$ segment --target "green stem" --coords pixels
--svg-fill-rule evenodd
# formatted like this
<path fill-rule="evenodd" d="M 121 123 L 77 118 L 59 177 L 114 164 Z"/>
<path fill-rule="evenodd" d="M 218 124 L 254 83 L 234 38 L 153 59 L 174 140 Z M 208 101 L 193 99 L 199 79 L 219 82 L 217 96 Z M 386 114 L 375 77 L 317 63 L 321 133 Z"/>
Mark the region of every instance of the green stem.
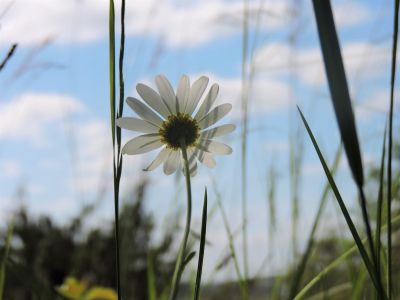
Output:
<path fill-rule="evenodd" d="M 186 250 L 188 238 L 190 230 L 191 218 L 192 203 L 191 188 L 189 165 L 187 154 L 186 142 L 182 139 L 180 142 L 181 146 L 182 155 L 184 163 L 184 171 L 186 184 L 187 196 L 187 207 L 186 224 L 183 239 L 179 251 L 172 282 L 172 286 L 169 298 L 171 300 L 175 300 L 177 296 L 179 288 L 180 279 L 183 272 L 184 263 L 184 257 Z"/>
<path fill-rule="evenodd" d="M 392 232 L 391 221 L 392 215 L 391 211 L 392 197 L 392 160 L 393 120 L 394 93 L 395 91 L 395 82 L 397 55 L 397 40 L 398 34 L 399 12 L 399 0 L 395 0 L 394 23 L 393 41 L 392 54 L 391 77 L 390 99 L 389 122 L 388 147 L 388 158 L 387 179 L 388 183 L 387 200 L 387 223 L 388 227 L 387 240 L 388 256 L 387 267 L 388 269 L 387 274 L 388 280 L 387 282 L 389 299 L 392 299 L 393 293 L 392 270 Z"/>

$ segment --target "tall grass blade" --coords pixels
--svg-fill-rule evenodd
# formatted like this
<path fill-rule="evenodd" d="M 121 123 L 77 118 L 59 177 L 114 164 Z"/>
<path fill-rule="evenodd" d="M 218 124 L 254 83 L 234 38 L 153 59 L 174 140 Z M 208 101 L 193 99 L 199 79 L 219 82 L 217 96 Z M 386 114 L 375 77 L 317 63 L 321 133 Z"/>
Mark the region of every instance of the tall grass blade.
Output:
<path fill-rule="evenodd" d="M 369 273 L 371 279 L 378 293 L 382 299 L 386 298 L 380 279 L 379 275 L 371 262 L 370 258 L 361 240 L 357 230 L 350 215 L 338 189 L 331 173 L 325 161 L 317 143 L 313 134 L 303 114 L 299 108 L 298 108 L 301 118 L 305 126 L 309 136 L 317 153 L 322 166 L 340 207 L 343 215 L 350 230 L 354 240 L 358 248 L 360 254 Z"/>
<path fill-rule="evenodd" d="M 4 251 L 0 262 L 0 300 L 2 300 L 3 299 L 5 282 L 6 272 L 6 264 L 9 254 L 11 246 L 11 242 L 13 234 L 13 225 L 11 224 L 8 229 L 5 243 L 4 247 Z"/>
<path fill-rule="evenodd" d="M 323 191 L 317 213 L 314 220 L 313 224 L 307 244 L 306 249 L 296 270 L 291 286 L 290 290 L 289 299 L 293 299 L 295 296 L 299 287 L 303 275 L 314 244 L 315 238 L 315 234 L 318 227 L 321 216 L 327 200 L 330 189 L 330 184 L 327 182 Z M 332 176 L 334 176 L 338 168 L 341 156 L 342 151 L 342 147 L 340 146 L 337 151 L 335 157 L 334 162 L 331 168 L 331 172 Z"/>
<path fill-rule="evenodd" d="M 399 0 L 395 0 L 394 24 L 393 41 L 392 56 L 391 77 L 390 100 L 389 123 L 388 151 L 388 168 L 387 172 L 388 186 L 388 190 L 387 217 L 388 231 L 387 235 L 388 259 L 387 267 L 388 271 L 387 275 L 388 277 L 388 290 L 389 298 L 393 297 L 392 296 L 392 237 L 391 218 L 392 184 L 392 159 L 393 119 L 394 94 L 395 84 L 396 67 L 397 55 L 397 46 L 399 15 Z"/>
<path fill-rule="evenodd" d="M 207 216 L 207 190 L 205 190 L 204 199 L 203 211 L 202 218 L 201 235 L 200 244 L 199 255 L 196 279 L 195 289 L 194 300 L 198 300 L 199 298 L 201 282 L 202 269 L 203 265 L 204 253 L 206 241 Z"/>
<path fill-rule="evenodd" d="M 114 194 L 115 233 L 116 251 L 116 283 L 118 296 L 118 300 L 121 300 L 120 277 L 120 264 L 119 241 L 119 178 L 118 174 L 120 171 L 119 164 L 119 160 L 116 156 L 115 141 L 115 134 L 116 130 L 115 121 L 116 117 L 115 108 L 116 107 L 115 100 L 115 16 L 114 1 L 110 0 L 109 5 L 109 74 L 110 96 L 110 107 L 111 127 L 112 135 L 113 157 L 113 172 Z"/>
<path fill-rule="evenodd" d="M 352 107 L 343 63 L 332 12 L 331 5 L 329 0 L 322 1 L 318 0 L 313 0 L 313 4 L 322 52 L 324 60 L 327 78 L 334 108 L 345 150 L 352 173 L 358 186 L 362 186 L 364 181 L 362 163 L 354 116 Z"/>
<path fill-rule="evenodd" d="M 317 0 L 313 0 L 313 4 L 319 36 L 329 87 L 337 121 L 347 157 L 354 179 L 358 187 L 363 219 L 373 263 L 376 273 L 379 274 L 377 267 L 374 243 L 367 208 L 367 201 L 363 189 L 364 179 L 362 162 L 354 115 L 347 83 L 344 66 L 341 54 L 340 47 L 336 31 L 331 5 L 329 0 L 323 1 Z"/>

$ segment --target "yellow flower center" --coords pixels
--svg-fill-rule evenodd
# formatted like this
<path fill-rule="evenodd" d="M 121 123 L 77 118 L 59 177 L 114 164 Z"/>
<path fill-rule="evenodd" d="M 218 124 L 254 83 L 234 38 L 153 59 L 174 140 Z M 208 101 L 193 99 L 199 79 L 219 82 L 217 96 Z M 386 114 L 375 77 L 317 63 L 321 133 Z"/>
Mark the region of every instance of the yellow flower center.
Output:
<path fill-rule="evenodd" d="M 161 137 L 161 141 L 169 148 L 176 150 L 181 147 L 181 139 L 185 142 L 186 147 L 194 146 L 196 143 L 200 135 L 200 129 L 197 121 L 187 114 L 179 113 L 175 115 L 171 115 L 163 122 L 159 133 Z"/>

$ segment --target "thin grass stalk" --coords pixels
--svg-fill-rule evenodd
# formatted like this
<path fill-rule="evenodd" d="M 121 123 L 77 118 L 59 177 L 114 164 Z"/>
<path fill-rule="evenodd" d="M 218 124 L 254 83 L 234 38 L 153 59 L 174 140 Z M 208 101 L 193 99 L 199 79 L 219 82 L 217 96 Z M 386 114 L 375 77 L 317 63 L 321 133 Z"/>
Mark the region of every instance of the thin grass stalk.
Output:
<path fill-rule="evenodd" d="M 186 221 L 184 235 L 182 242 L 180 246 L 173 276 L 171 289 L 169 299 L 171 300 L 175 300 L 177 296 L 179 289 L 179 285 L 184 266 L 185 257 L 184 256 L 186 252 L 187 244 L 190 231 L 191 218 L 192 204 L 191 183 L 190 176 L 189 163 L 187 155 L 187 149 L 185 141 L 183 139 L 180 141 L 181 145 L 181 150 L 184 163 L 184 168 L 186 188 L 187 198 L 187 208 Z"/>
<path fill-rule="evenodd" d="M 297 161 L 295 153 L 294 146 L 293 135 L 289 134 L 289 139 L 290 149 L 289 154 L 290 158 L 290 162 L 289 166 L 290 170 L 290 182 L 291 204 L 291 223 L 292 227 L 291 229 L 292 251 L 293 259 L 295 260 L 297 256 L 298 250 L 297 230 L 298 226 L 299 208 L 298 188 L 297 179 Z"/>
<path fill-rule="evenodd" d="M 330 189 L 330 184 L 327 182 L 323 191 L 318 209 L 308 240 L 307 244 L 306 249 L 299 264 L 296 268 L 296 272 L 290 289 L 289 299 L 293 299 L 296 294 L 298 289 L 303 275 L 314 244 L 315 238 L 315 234 L 319 224 L 320 219 L 322 215 Z M 340 146 L 337 151 L 335 157 L 334 162 L 331 168 L 331 174 L 334 176 L 338 168 L 341 156 L 342 150 L 342 146 Z"/>
<path fill-rule="evenodd" d="M 299 107 L 298 108 L 299 112 L 302 120 L 315 149 L 317 153 L 325 173 L 337 200 L 347 224 L 356 243 L 360 254 L 369 273 L 371 279 L 379 295 L 383 299 L 387 299 L 386 295 L 384 291 L 380 276 L 376 269 L 376 265 L 372 263 L 370 258 L 361 240 L 357 230 L 350 215 L 344 202 L 339 191 L 320 150 L 318 145 L 312 132 L 304 116 Z"/>
<path fill-rule="evenodd" d="M 323 299 L 321 300 L 327 299 L 331 299 L 336 297 L 342 293 L 351 289 L 352 287 L 353 286 L 349 283 L 343 283 L 341 284 L 340 284 L 318 293 L 314 295 L 309 297 L 308 300 L 318 300 Z"/>
<path fill-rule="evenodd" d="M 306 295 L 311 289 L 313 287 L 323 278 L 331 271 L 335 268 L 342 262 L 357 251 L 358 247 L 358 245 L 356 244 L 350 248 L 345 252 L 334 260 L 311 280 L 309 282 L 296 296 L 293 300 L 298 300 L 303 299 Z M 399 215 L 392 219 L 392 224 L 397 224 L 400 220 L 400 215 Z M 384 224 L 381 229 L 384 230 L 387 228 L 387 224 Z M 362 243 L 363 243 L 367 242 L 367 238 L 363 238 Z M 387 297 L 384 298 L 387 299 Z"/>
<path fill-rule="evenodd" d="M 7 63 L 15 53 L 15 52 L 17 48 L 18 44 L 13 44 L 10 48 L 6 56 L 0 63 L 0 73 L 3 70 Z"/>
<path fill-rule="evenodd" d="M 377 205 L 377 215 L 375 235 L 375 245 L 376 249 L 375 252 L 377 257 L 376 258 L 377 268 L 380 272 L 381 270 L 381 261 L 380 257 L 381 249 L 381 232 L 382 214 L 383 198 L 384 176 L 385 168 L 386 136 L 386 128 L 385 126 L 384 135 L 382 149 L 381 160 L 381 164 L 379 178 L 379 187 Z"/>
<path fill-rule="evenodd" d="M 116 105 L 115 100 L 115 16 L 114 1 L 110 0 L 109 5 L 109 74 L 110 96 L 110 107 L 111 127 L 112 135 L 113 157 L 113 172 L 114 194 L 114 207 L 115 229 L 116 261 L 116 281 L 118 300 L 121 300 L 120 275 L 120 263 L 119 240 L 119 183 L 120 163 L 118 148 L 117 151 L 118 156 L 116 158 L 115 139 L 115 133 L 120 129 L 116 129 L 115 123 L 116 115 L 115 109 Z"/>
<path fill-rule="evenodd" d="M 377 275 L 379 275 L 379 279 L 380 278 L 380 272 L 378 268 L 377 260 L 377 256 L 375 252 L 375 248 L 374 241 L 370 224 L 369 219 L 367 208 L 367 200 L 362 186 L 359 186 L 359 193 L 361 204 L 362 215 L 368 240 L 368 244 L 370 249 L 371 254 L 373 263 L 375 267 Z"/>
<path fill-rule="evenodd" d="M 271 251 L 272 253 L 272 247 L 271 247 L 273 239 L 273 235 L 276 228 L 276 219 L 275 198 L 275 193 L 276 183 L 275 181 L 276 177 L 276 173 L 274 168 L 273 165 L 271 165 L 268 176 L 269 182 L 268 181 L 267 192 L 268 196 L 267 200 L 268 214 L 269 223 L 268 230 L 268 239 Z"/>
<path fill-rule="evenodd" d="M 363 299 L 363 292 L 365 289 L 363 288 L 365 284 L 365 279 L 367 275 L 367 273 L 364 268 L 358 275 L 358 276 L 356 279 L 355 283 L 352 284 L 353 289 L 352 290 L 352 295 L 351 300 L 356 300 Z M 377 298 L 377 293 L 376 296 Z"/>
<path fill-rule="evenodd" d="M 216 195 L 216 199 L 218 207 L 221 213 L 223 222 L 228 238 L 228 243 L 234 265 L 235 271 L 238 278 L 241 295 L 243 300 L 247 300 L 249 299 L 248 292 L 248 286 L 246 282 L 241 273 L 237 256 L 234 243 L 234 237 L 231 230 L 225 210 L 221 201 L 221 196 L 216 187 L 216 183 L 213 180 L 213 184 Z"/>
<path fill-rule="evenodd" d="M 248 273 L 248 247 L 247 224 L 247 145 L 248 123 L 248 95 L 247 72 L 248 41 L 248 0 L 244 0 L 243 3 L 244 4 L 243 11 L 243 29 L 242 52 L 242 93 L 241 97 L 242 103 L 242 143 L 241 147 L 242 153 L 241 159 L 242 177 L 242 223 L 243 239 L 242 243 L 243 251 L 243 256 L 244 278 L 247 285 Z"/>
<path fill-rule="evenodd" d="M 207 218 L 207 188 L 205 191 L 204 197 L 204 201 L 202 218 L 201 233 L 200 244 L 199 255 L 197 271 L 195 285 L 194 300 L 198 300 L 199 299 L 201 283 L 202 269 L 203 265 L 204 253 L 206 241 Z"/>
<path fill-rule="evenodd" d="M 388 279 L 387 286 L 388 284 L 388 288 L 389 300 L 392 296 L 392 285 L 393 287 L 392 278 L 392 237 L 391 218 L 392 184 L 392 159 L 393 119 L 394 94 L 396 69 L 397 49 L 398 28 L 399 10 L 399 0 L 396 0 L 395 4 L 394 21 L 393 43 L 392 54 L 391 77 L 390 100 L 389 123 L 388 155 L 388 168 L 387 172 L 388 184 L 388 188 L 387 195 L 388 193 L 387 204 L 387 218 L 388 230 L 387 234 L 388 260 L 388 271 L 387 275 Z"/>
<path fill-rule="evenodd" d="M 154 270 L 153 256 L 151 252 L 152 251 L 148 251 L 147 258 L 147 279 L 148 299 L 151 300 L 157 300 L 156 289 L 155 277 Z"/>

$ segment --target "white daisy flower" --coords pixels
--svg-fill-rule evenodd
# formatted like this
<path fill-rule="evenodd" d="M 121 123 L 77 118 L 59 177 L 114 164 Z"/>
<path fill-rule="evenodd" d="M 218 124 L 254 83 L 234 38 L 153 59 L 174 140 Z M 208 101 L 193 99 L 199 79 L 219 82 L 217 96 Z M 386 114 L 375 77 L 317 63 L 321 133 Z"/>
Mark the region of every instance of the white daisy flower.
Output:
<path fill-rule="evenodd" d="M 138 93 L 146 103 L 129 96 L 125 102 L 142 118 L 123 117 L 116 120 L 116 125 L 122 128 L 143 133 L 127 142 L 122 149 L 122 154 L 135 155 L 162 148 L 160 152 L 145 170 L 150 171 L 163 164 L 164 173 L 168 175 L 173 173 L 183 165 L 181 146 L 183 142 L 186 147 L 191 177 L 197 173 L 197 160 L 211 169 L 217 165 L 212 155 L 226 155 L 232 153 L 232 149 L 227 145 L 212 139 L 232 132 L 236 127 L 231 123 L 210 128 L 228 113 L 233 106 L 227 103 L 216 106 L 212 108 L 218 94 L 219 88 L 218 84 L 212 85 L 203 101 L 197 110 L 200 100 L 207 86 L 209 79 L 203 75 L 190 86 L 189 78 L 185 74 L 181 77 L 175 94 L 171 84 L 163 74 L 155 77 L 158 93 L 150 87 L 140 83 L 136 87 Z"/>

